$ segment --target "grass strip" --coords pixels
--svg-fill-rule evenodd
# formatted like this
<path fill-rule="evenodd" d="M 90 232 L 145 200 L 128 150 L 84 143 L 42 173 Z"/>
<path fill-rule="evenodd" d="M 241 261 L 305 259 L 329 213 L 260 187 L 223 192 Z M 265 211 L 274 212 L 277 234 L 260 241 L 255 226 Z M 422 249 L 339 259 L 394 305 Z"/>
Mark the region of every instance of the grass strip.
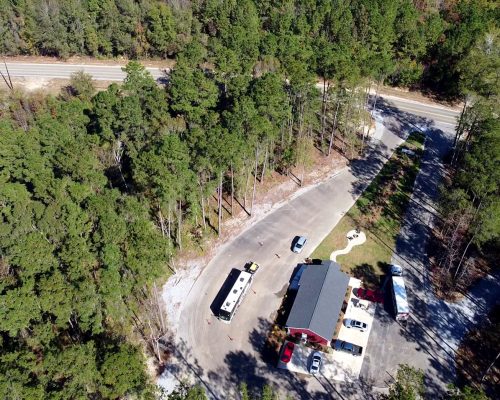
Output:
<path fill-rule="evenodd" d="M 387 266 L 390 261 L 403 218 L 412 193 L 414 182 L 418 174 L 425 136 L 417 132 L 413 132 L 403 144 L 398 147 L 389 160 L 356 202 L 312 254 L 312 258 L 319 259 L 329 259 L 332 252 L 346 247 L 348 242 L 346 235 L 348 231 L 359 227 L 367 235 L 367 240 L 364 244 L 354 247 L 350 253 L 337 257 L 337 261 L 341 266 L 342 270 L 354 276 L 363 280 L 368 287 L 376 287 L 379 283 L 380 275 L 384 274 Z M 405 150 L 411 150 L 414 154 L 406 154 Z"/>

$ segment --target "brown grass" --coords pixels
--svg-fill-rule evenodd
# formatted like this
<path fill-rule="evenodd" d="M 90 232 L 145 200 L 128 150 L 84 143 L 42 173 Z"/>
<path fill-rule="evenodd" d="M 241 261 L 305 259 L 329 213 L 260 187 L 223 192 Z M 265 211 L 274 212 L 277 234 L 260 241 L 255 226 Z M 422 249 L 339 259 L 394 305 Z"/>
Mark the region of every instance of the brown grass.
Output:
<path fill-rule="evenodd" d="M 453 268 L 448 272 L 444 267 L 439 265 L 440 260 L 446 250 L 443 244 L 446 240 L 440 234 L 438 228 L 432 231 L 430 242 L 427 249 L 429 256 L 431 272 L 431 279 L 433 290 L 436 296 L 447 301 L 458 301 L 463 297 L 478 280 L 490 273 L 492 267 L 496 262 L 499 256 L 497 249 L 486 247 L 480 251 L 476 248 L 471 248 L 469 258 L 471 262 L 467 267 L 467 271 L 461 279 L 456 281 L 453 276 L 455 270 Z"/>

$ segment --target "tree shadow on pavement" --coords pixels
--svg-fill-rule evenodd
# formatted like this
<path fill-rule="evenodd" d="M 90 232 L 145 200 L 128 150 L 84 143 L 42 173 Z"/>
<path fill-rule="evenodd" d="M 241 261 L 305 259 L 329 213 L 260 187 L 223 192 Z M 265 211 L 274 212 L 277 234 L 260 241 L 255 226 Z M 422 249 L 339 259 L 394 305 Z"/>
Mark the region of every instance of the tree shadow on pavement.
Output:
<path fill-rule="evenodd" d="M 265 378 L 258 364 L 257 359 L 250 354 L 241 351 L 229 352 L 225 357 L 224 361 L 227 366 L 229 371 L 227 375 L 228 379 L 235 387 L 239 387 L 240 383 L 246 382 L 249 387 L 261 388 L 268 383 L 268 379 Z"/>
<path fill-rule="evenodd" d="M 498 295 L 500 292 L 500 270 L 498 269 L 487 276 L 476 282 L 464 296 L 461 302 L 468 301 L 473 304 L 477 314 L 475 319 L 473 322 L 478 323 L 482 316 L 487 316 L 490 311 L 495 305 L 500 304 L 500 300 Z"/>
<path fill-rule="evenodd" d="M 356 266 L 352 269 L 352 273 L 354 277 L 362 280 L 366 284 L 367 284 L 372 288 L 378 288 L 380 280 L 380 276 L 376 272 L 374 267 L 370 264 L 366 263 L 361 264 Z"/>
<path fill-rule="evenodd" d="M 370 145 L 366 155 L 364 158 L 354 160 L 349 163 L 349 167 L 350 171 L 356 179 L 352 184 L 352 187 L 350 191 L 354 198 L 362 194 L 372 180 L 378 173 L 387 157 L 388 149 L 386 145 L 381 142 L 379 143 Z"/>
<path fill-rule="evenodd" d="M 404 334 L 408 341 L 417 344 L 417 350 L 426 353 L 428 357 L 429 366 L 426 370 L 427 393 L 430 398 L 435 398 L 445 392 L 447 384 L 453 383 L 456 375 L 455 366 L 456 351 L 461 340 L 467 331 L 474 326 L 474 321 L 457 307 L 438 299 L 424 299 L 414 292 L 410 295 L 412 315 L 406 330 Z"/>
<path fill-rule="evenodd" d="M 408 342 L 416 344 L 415 351 L 425 353 L 427 360 L 427 367 L 423 368 L 422 364 L 414 366 L 424 369 L 426 385 L 426 396 L 429 398 L 439 398 L 445 393 L 447 384 L 453 382 L 455 374 L 454 363 L 454 353 L 440 343 L 441 339 L 436 337 L 428 331 L 428 327 L 424 325 L 419 321 L 412 317 L 409 321 L 406 328 L 402 333 Z"/>
<path fill-rule="evenodd" d="M 275 366 L 278 361 L 278 353 L 279 349 L 273 345 L 271 341 L 269 340 L 271 335 L 272 323 L 270 320 L 259 318 L 258 324 L 249 334 L 249 341 L 253 348 L 259 356 L 260 360 L 269 365 Z"/>
<path fill-rule="evenodd" d="M 479 307 L 475 305 L 479 303 L 483 305 L 496 296 L 491 292 L 498 291 L 487 284 L 479 296 L 473 295 L 461 303 L 451 304 L 437 298 L 433 295 L 429 274 L 429 262 L 427 254 L 427 248 L 434 218 L 438 216 L 433 206 L 439 195 L 439 185 L 444 174 L 443 160 L 450 146 L 451 136 L 437 129 L 431 129 L 427 131 L 426 148 L 422 158 L 420 171 L 415 182 L 412 199 L 406 211 L 403 225 L 396 241 L 396 246 L 393 258 L 403 265 L 411 314 L 411 318 L 405 330 L 401 328 L 400 333 L 408 342 L 414 344 L 415 348 L 407 347 L 410 353 L 415 352 L 426 355 L 421 359 L 426 360 L 426 390 L 428 398 L 437 398 L 445 392 L 447 384 L 452 383 L 455 377 L 455 356 L 458 345 L 465 334 L 478 320 L 478 314 L 483 314 L 488 307 Z"/>
<path fill-rule="evenodd" d="M 382 98 L 378 98 L 376 108 L 378 112 L 384 120 L 384 128 L 402 139 L 406 139 L 411 131 L 420 131 L 433 132 L 434 121 L 427 118 L 418 116 L 408 112 L 402 111 Z M 351 172 L 357 179 L 351 190 L 352 196 L 358 196 L 365 190 L 369 182 L 375 177 L 382 166 L 384 161 L 388 159 L 389 153 L 389 149 L 381 142 L 371 142 L 366 158 L 352 161 L 350 165 Z M 373 104 L 374 97 L 371 96 L 370 104 Z"/>
<path fill-rule="evenodd" d="M 375 399 L 378 397 L 373 394 L 373 381 L 362 377 L 352 376 L 348 376 L 345 381 L 334 381 L 327 378 L 323 375 L 316 377 L 315 378 L 327 392 L 324 397 L 315 397 L 313 398 L 346 400 L 355 399 Z"/>
<path fill-rule="evenodd" d="M 413 114 L 402 110 L 389 102 L 391 101 L 378 97 L 376 105 L 376 111 L 383 117 L 385 121 L 391 121 L 384 126 L 392 132 L 405 140 L 407 132 L 415 130 L 421 132 L 419 131 L 424 131 L 434 126 L 434 121 L 431 119 Z M 372 99 L 369 104 L 373 104 L 373 96 L 370 96 Z"/>
<path fill-rule="evenodd" d="M 163 344 L 172 355 L 177 362 L 175 363 L 169 362 L 165 368 L 165 372 L 169 373 L 176 378 L 179 383 L 184 382 L 189 377 L 193 377 L 197 383 L 201 385 L 212 398 L 219 398 L 214 390 L 210 380 L 206 380 L 204 377 L 204 370 L 199 364 L 198 360 L 193 355 L 191 350 L 182 338 L 176 341 L 175 342 L 171 337 L 170 340 L 164 340 Z"/>
<path fill-rule="evenodd" d="M 303 378 L 300 374 L 296 374 L 289 371 L 277 368 L 278 356 L 278 349 L 272 345 L 268 339 L 273 322 L 269 320 L 260 318 L 257 325 L 249 334 L 249 341 L 255 351 L 258 355 L 258 359 L 247 361 L 243 360 L 239 357 L 242 364 L 239 365 L 239 379 L 257 386 L 267 382 L 276 382 L 284 395 L 290 395 L 294 398 L 307 399 L 318 399 L 317 393 L 309 392 L 307 388 L 307 380 Z M 255 377 L 257 369 L 261 377 Z M 258 368 L 255 362 L 261 362 Z M 265 382 L 262 380 L 264 375 L 266 376 Z M 234 358 L 234 354 L 229 356 Z M 227 361 L 232 360 L 227 357 Z"/>

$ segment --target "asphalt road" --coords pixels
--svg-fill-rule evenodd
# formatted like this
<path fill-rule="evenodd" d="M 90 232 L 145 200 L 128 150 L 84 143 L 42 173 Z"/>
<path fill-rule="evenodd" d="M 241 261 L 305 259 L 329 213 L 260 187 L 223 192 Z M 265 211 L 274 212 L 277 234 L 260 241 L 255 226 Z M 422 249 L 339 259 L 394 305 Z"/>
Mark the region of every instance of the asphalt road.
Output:
<path fill-rule="evenodd" d="M 425 372 L 427 398 L 432 399 L 439 398 L 448 384 L 453 382 L 455 375 L 455 353 L 464 335 L 482 319 L 487 315 L 489 310 L 497 301 L 500 285 L 498 277 L 489 276 L 472 289 L 467 297 L 456 303 L 448 303 L 435 297 L 432 292 L 426 251 L 431 228 L 438 217 L 434 206 L 439 194 L 439 186 L 444 175 L 443 159 L 452 145 L 454 131 L 441 123 L 441 129 L 431 129 L 425 144 L 426 148 L 414 189 L 395 248 L 392 261 L 403 266 L 406 286 L 411 313 L 411 317 L 406 327 L 399 325 L 392 317 L 392 307 L 378 308 L 368 345 L 361 376 L 375 386 L 382 387 L 391 382 L 397 370 L 399 364 L 405 363 L 421 369 Z"/>
<path fill-rule="evenodd" d="M 359 391 L 359 385 L 339 385 L 335 382 L 328 382 L 323 376 L 318 379 L 297 376 L 279 371 L 269 363 L 263 347 L 263 339 L 280 304 L 294 267 L 305 259 L 331 230 L 381 168 L 396 146 L 400 144 L 408 131 L 415 128 L 446 127 L 450 128 L 456 112 L 412 102 L 385 99 L 377 104 L 380 110 L 377 137 L 381 138 L 372 144 L 372 149 L 366 159 L 355 163 L 327 181 L 315 187 L 281 207 L 225 245 L 205 268 L 188 294 L 182 307 L 175 352 L 178 362 L 171 372 L 177 376 L 189 375 L 197 377 L 213 398 L 227 399 L 228 393 L 236 391 L 239 383 L 244 381 L 258 386 L 265 382 L 274 382 L 281 390 L 302 398 L 318 399 L 335 397 L 333 393 L 353 399 Z M 240 269 L 250 260 L 257 262 L 261 267 L 250 290 L 230 325 L 217 321 L 211 310 L 211 305 L 228 275 L 232 269 Z M 310 239 L 301 255 L 296 255 L 289 250 L 294 235 L 305 235 Z M 413 113 L 403 111 L 407 109 Z"/>
<path fill-rule="evenodd" d="M 62 62 L 58 63 L 36 63 L 14 62 L 7 62 L 8 70 L 12 78 L 22 78 L 65 79 L 69 79 L 74 72 L 83 71 L 91 75 L 95 80 L 114 81 L 121 81 L 125 78 L 125 74 L 121 69 L 126 65 L 107 65 L 85 64 L 71 64 Z M 155 80 L 165 77 L 165 71 L 159 68 L 145 67 L 152 75 Z M 4 63 L 0 64 L 0 71 L 5 74 L 6 70 Z"/>
<path fill-rule="evenodd" d="M 378 307 L 362 371 L 362 377 L 375 386 L 384 387 L 394 379 L 399 364 L 405 363 L 423 369 L 427 375 L 427 389 L 435 397 L 453 378 L 453 362 L 451 349 L 439 334 L 435 335 L 430 329 L 431 319 L 447 320 L 448 315 L 428 313 L 429 304 L 425 299 L 431 297 L 428 279 L 426 247 L 429 237 L 429 230 L 433 223 L 434 210 L 433 205 L 437 199 L 439 186 L 444 172 L 442 160 L 450 147 L 453 130 L 442 126 L 441 130 L 433 129 L 426 139 L 425 150 L 419 173 L 415 182 L 414 189 L 395 248 L 392 261 L 404 267 L 404 276 L 411 313 L 411 317 L 406 327 L 396 323 L 392 316 L 391 295 L 386 295 L 386 307 Z M 447 331 L 454 325 L 448 322 Z"/>

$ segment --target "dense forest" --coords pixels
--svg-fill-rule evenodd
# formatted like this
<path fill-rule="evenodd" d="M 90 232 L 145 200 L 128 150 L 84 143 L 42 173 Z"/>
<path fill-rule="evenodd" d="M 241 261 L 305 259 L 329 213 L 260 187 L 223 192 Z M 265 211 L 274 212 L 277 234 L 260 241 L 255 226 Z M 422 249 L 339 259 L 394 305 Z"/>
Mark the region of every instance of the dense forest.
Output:
<path fill-rule="evenodd" d="M 498 120 L 498 26 L 498 10 L 494 2 L 461 0 L 436 2 L 402 0 L 316 1 L 210 1 L 174 2 L 118 0 L 0 0 L 0 53 L 4 55 L 44 55 L 64 58 L 77 54 L 97 57 L 176 58 L 175 67 L 164 86 L 158 85 L 139 63 L 131 61 L 125 69 L 125 82 L 95 94 L 90 77 L 78 73 L 60 96 L 27 95 L 6 89 L 0 97 L 0 277 L 0 397 L 7 399 L 114 399 L 129 395 L 147 398 L 155 393 L 146 372 L 144 350 L 163 363 L 160 339 L 167 330 L 157 288 L 169 273 L 172 256 L 185 244 L 222 229 L 222 218 L 232 214 L 234 203 L 252 215 L 255 189 L 271 170 L 283 174 L 306 169 L 316 148 L 326 157 L 335 151 L 351 159 L 364 153 L 370 89 L 384 83 L 429 87 L 448 97 L 466 100 L 455 143 L 452 201 L 463 206 L 472 222 L 467 230 L 460 230 L 460 241 L 452 245 L 467 253 L 469 241 L 477 246 L 498 239 Z M 318 77 L 325 78 L 322 92 L 316 86 Z M 452 265 L 459 270 L 463 262 L 455 256 Z M 223 214 L 223 196 L 231 207 Z M 486 216 L 497 209 L 494 220 Z M 457 208 L 452 202 L 447 215 Z"/>
<path fill-rule="evenodd" d="M 364 77 L 383 79 L 395 84 L 408 85 L 420 83 L 422 77 L 434 87 L 454 95 L 459 95 L 458 81 L 462 71 L 458 64 L 469 52 L 478 39 L 491 29 L 498 17 L 498 8 L 494 0 L 448 0 L 438 1 L 416 0 L 308 0 L 304 1 L 282 0 L 278 1 L 230 0 L 161 1 L 153 0 L 0 0 L 0 55 L 41 55 L 65 58 L 74 55 L 87 55 L 97 57 L 159 58 L 174 57 L 194 42 L 200 44 L 204 52 L 203 56 L 217 67 L 220 82 L 236 74 L 280 69 L 288 76 L 303 79 L 311 72 L 330 79 L 351 81 Z"/>
<path fill-rule="evenodd" d="M 439 231 L 437 235 L 439 251 L 437 277 L 442 291 L 446 292 L 452 289 L 466 290 L 484 270 L 486 260 L 486 267 L 495 265 L 500 247 L 500 122 L 498 117 L 500 81 L 498 74 L 500 70 L 499 33 L 498 28 L 477 41 L 467 56 L 459 64 L 463 72 L 460 84 L 463 93 L 464 105 L 457 126 L 453 146 L 453 151 L 450 155 L 448 180 L 442 189 L 440 209 L 443 218 L 439 225 Z"/>

